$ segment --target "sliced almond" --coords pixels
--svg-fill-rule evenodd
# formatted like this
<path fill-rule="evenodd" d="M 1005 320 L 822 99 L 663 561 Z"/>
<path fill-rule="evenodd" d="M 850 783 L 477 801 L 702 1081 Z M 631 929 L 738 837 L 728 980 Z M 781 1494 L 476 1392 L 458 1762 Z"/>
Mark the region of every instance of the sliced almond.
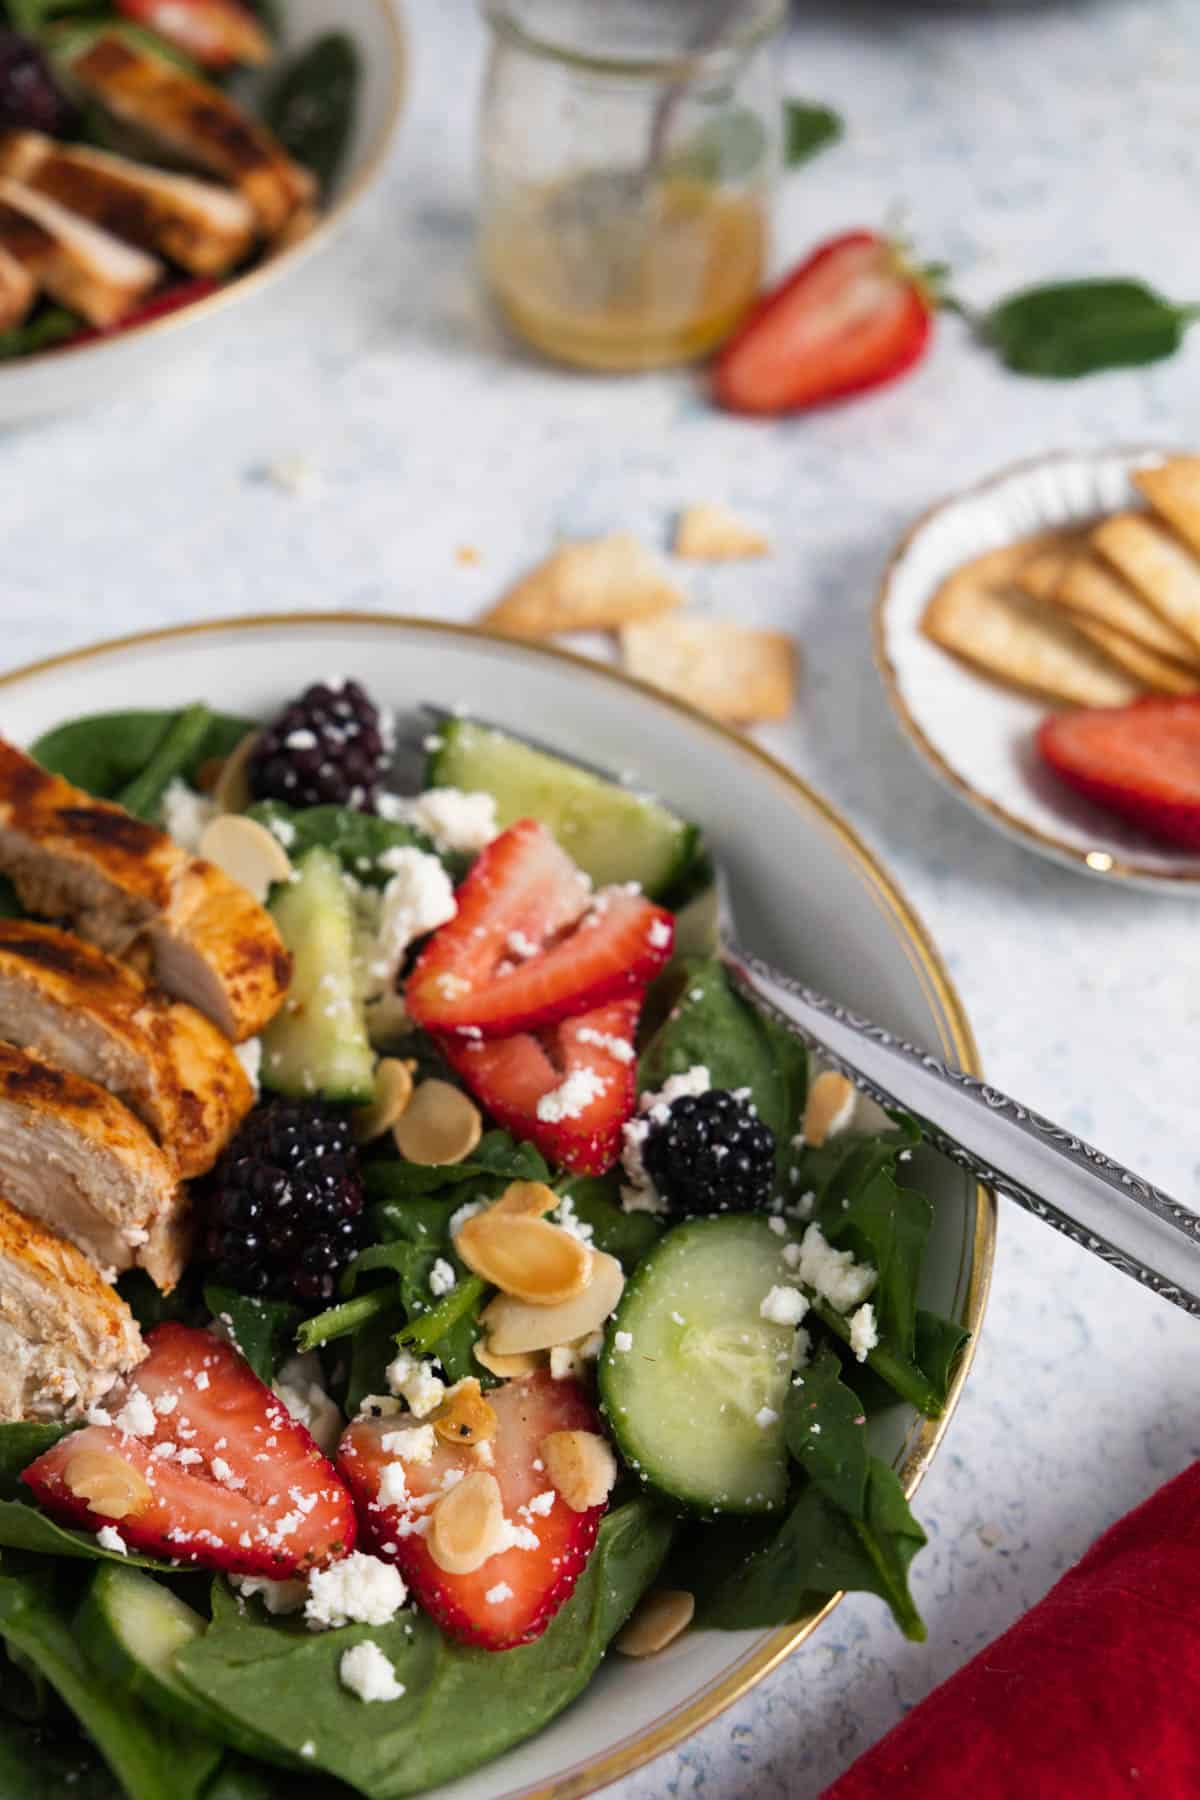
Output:
<path fill-rule="evenodd" d="M 822 1146 L 827 1140 L 844 1132 L 852 1122 L 857 1098 L 857 1090 L 845 1076 L 835 1071 L 825 1071 L 817 1076 L 809 1090 L 802 1127 L 806 1144 L 815 1148 Z"/>
<path fill-rule="evenodd" d="M 682 1634 L 691 1623 L 695 1613 L 695 1597 L 685 1590 L 656 1589 L 646 1594 L 623 1629 L 614 1640 L 614 1648 L 623 1655 L 639 1658 L 657 1654 Z"/>
<path fill-rule="evenodd" d="M 510 1355 L 501 1355 L 493 1352 L 489 1340 L 485 1338 L 476 1341 L 473 1347 L 474 1358 L 490 1373 L 500 1380 L 518 1379 L 534 1371 L 542 1366 L 543 1357 L 536 1353 L 526 1352 Z"/>
<path fill-rule="evenodd" d="M 490 1209 L 491 1214 L 510 1214 L 540 1217 L 556 1209 L 560 1203 L 560 1196 L 544 1183 L 529 1181 L 512 1182 Z"/>
<path fill-rule="evenodd" d="M 501 1491 L 494 1476 L 484 1470 L 473 1470 L 440 1498 L 432 1511 L 426 1542 L 432 1560 L 444 1572 L 455 1575 L 472 1573 L 497 1552 L 501 1544 L 504 1519 Z"/>
<path fill-rule="evenodd" d="M 394 1126 L 408 1108 L 414 1089 L 412 1071 L 415 1065 L 410 1061 L 384 1057 L 376 1066 L 374 1098 L 369 1105 L 355 1109 L 351 1116 L 353 1132 L 358 1142 L 365 1143 L 380 1137 Z"/>
<path fill-rule="evenodd" d="M 465 1093 L 447 1082 L 435 1078 L 423 1082 L 416 1088 L 406 1109 L 392 1129 L 394 1140 L 402 1156 L 411 1162 L 424 1166 L 447 1166 L 461 1162 L 474 1150 L 482 1134 L 482 1119 L 478 1109 Z"/>
<path fill-rule="evenodd" d="M 582 1513 L 605 1503 L 616 1481 L 617 1467 L 615 1455 L 607 1440 L 597 1433 L 578 1430 L 569 1430 L 548 1434 L 538 1447 L 550 1482 L 573 1512 Z"/>
<path fill-rule="evenodd" d="M 477 1378 L 464 1378 L 449 1389 L 442 1404 L 429 1415 L 429 1421 L 438 1437 L 447 1443 L 474 1446 L 494 1438 L 497 1430 L 496 1414 L 490 1403 L 483 1395 Z"/>
<path fill-rule="evenodd" d="M 200 839 L 199 853 L 202 858 L 212 863 L 261 902 L 265 901 L 272 885 L 289 879 L 292 873 L 292 864 L 278 839 L 259 822 L 233 813 L 220 815 L 206 827 Z"/>
<path fill-rule="evenodd" d="M 63 1474 L 64 1483 L 72 1494 L 87 1501 L 89 1511 L 107 1518 L 119 1520 L 142 1509 L 151 1498 L 151 1489 L 138 1469 L 126 1460 L 107 1451 L 92 1449 L 81 1449 L 68 1459 Z"/>
<path fill-rule="evenodd" d="M 248 810 L 252 800 L 249 782 L 249 765 L 261 736 L 260 731 L 251 731 L 245 735 L 221 765 L 212 789 L 212 797 L 222 813 L 241 814 Z"/>
<path fill-rule="evenodd" d="M 505 1358 L 574 1343 L 600 1329 L 617 1305 L 624 1287 L 624 1274 L 620 1262 L 606 1253 L 592 1250 L 590 1278 L 584 1290 L 574 1298 L 555 1306 L 530 1304 L 507 1293 L 498 1294 L 481 1315 L 490 1354 Z"/>
<path fill-rule="evenodd" d="M 555 1307 L 582 1294 L 590 1279 L 592 1255 L 590 1248 L 571 1234 L 539 1217 L 489 1209 L 468 1219 L 453 1239 L 457 1253 L 473 1272 L 504 1293 L 537 1306 Z"/>

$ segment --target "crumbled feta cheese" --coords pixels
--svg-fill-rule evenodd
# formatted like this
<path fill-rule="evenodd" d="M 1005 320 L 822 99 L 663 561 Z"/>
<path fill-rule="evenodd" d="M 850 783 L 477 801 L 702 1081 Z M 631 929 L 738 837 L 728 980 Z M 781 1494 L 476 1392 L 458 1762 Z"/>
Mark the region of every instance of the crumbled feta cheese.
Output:
<path fill-rule="evenodd" d="M 315 1353 L 309 1352 L 289 1358 L 278 1371 L 272 1390 L 291 1416 L 306 1427 L 323 1452 L 330 1454 L 340 1438 L 344 1422 L 339 1408 L 321 1385 L 322 1366 Z"/>
<path fill-rule="evenodd" d="M 629 1040 L 585 1026 L 577 1029 L 574 1035 L 577 1041 L 601 1049 L 619 1063 L 626 1065 L 632 1063 L 635 1057 L 635 1052 L 632 1044 Z"/>
<path fill-rule="evenodd" d="M 507 1583 L 501 1582 L 486 1591 L 484 1598 L 488 1605 L 499 1605 L 513 1598 L 513 1591 Z"/>
<path fill-rule="evenodd" d="M 550 1348 L 549 1367 L 552 1379 L 561 1380 L 581 1376 L 583 1371 L 582 1361 L 573 1345 L 564 1345 Z"/>
<path fill-rule="evenodd" d="M 652 1123 L 662 1123 L 675 1100 L 686 1095 L 697 1096 L 709 1091 L 711 1084 L 709 1070 L 703 1065 L 694 1065 L 685 1072 L 669 1076 L 660 1090 L 644 1093 L 639 1099 L 638 1116 L 623 1126 L 623 1147 L 621 1161 L 626 1180 L 621 1189 L 622 1207 L 627 1212 L 663 1213 L 666 1207 L 643 1163 L 642 1148 Z"/>
<path fill-rule="evenodd" d="M 783 1247 L 781 1254 L 782 1259 L 787 1268 L 793 1271 L 797 1269 L 801 1260 L 801 1248 L 798 1243 L 790 1242 Z"/>
<path fill-rule="evenodd" d="M 366 1395 L 360 1402 L 357 1417 L 382 1419 L 398 1415 L 402 1409 L 400 1400 L 391 1395 Z"/>
<path fill-rule="evenodd" d="M 237 1476 L 226 1460 L 220 1457 L 214 1457 L 211 1464 L 212 1473 L 216 1480 L 223 1485 L 233 1489 L 245 1488 L 245 1481 Z"/>
<path fill-rule="evenodd" d="M 619 1330 L 614 1334 L 613 1345 L 614 1351 L 621 1354 L 628 1353 L 633 1347 L 633 1335 L 627 1331 Z"/>
<path fill-rule="evenodd" d="M 604 1347 L 604 1334 L 602 1330 L 597 1330 L 576 1341 L 573 1347 L 584 1361 L 595 1361 L 601 1353 Z"/>
<path fill-rule="evenodd" d="M 785 1286 L 773 1286 L 760 1304 L 760 1316 L 770 1323 L 795 1326 L 800 1324 L 809 1308 L 808 1300 L 798 1289 Z"/>
<path fill-rule="evenodd" d="M 175 778 L 169 783 L 162 797 L 161 814 L 163 828 L 179 847 L 193 854 L 198 852 L 201 838 L 206 828 L 219 815 L 219 808 L 213 800 L 195 790 L 180 778 Z"/>
<path fill-rule="evenodd" d="M 451 1238 L 455 1238 L 467 1221 L 484 1210 L 484 1203 L 478 1201 L 466 1202 L 451 1215 L 448 1228 Z"/>
<path fill-rule="evenodd" d="M 372 1640 L 365 1640 L 343 1653 L 339 1662 L 339 1677 L 341 1684 L 365 1702 L 394 1701 L 403 1697 L 406 1687 L 396 1679 L 394 1664 Z"/>
<path fill-rule="evenodd" d="M 425 1465 L 431 1461 L 436 1448 L 436 1434 L 432 1425 L 422 1425 L 389 1432 L 382 1435 L 380 1443 L 385 1454 L 399 1457 L 405 1462 L 415 1465 Z"/>
<path fill-rule="evenodd" d="M 787 1230 L 787 1226 L 785 1220 L 781 1217 L 777 1215 L 768 1218 L 768 1226 L 777 1236 L 786 1236 Z"/>
<path fill-rule="evenodd" d="M 588 1107 L 606 1091 L 608 1083 L 589 1068 L 580 1068 L 571 1072 L 560 1085 L 543 1095 L 536 1104 L 536 1115 L 539 1120 L 546 1123 L 556 1123 L 580 1118 Z"/>
<path fill-rule="evenodd" d="M 233 1576 L 233 1582 L 244 1597 L 260 1596 L 269 1614 L 282 1615 L 298 1611 L 304 1606 L 308 1592 L 306 1583 L 302 1580 L 279 1580 L 258 1576 Z"/>
<path fill-rule="evenodd" d="M 421 1361 L 406 1351 L 401 1351 L 388 1367 L 386 1373 L 389 1388 L 404 1399 L 414 1415 L 423 1419 L 440 1404 L 445 1394 L 445 1385 L 433 1372 L 432 1365 Z"/>
<path fill-rule="evenodd" d="M 592 1226 L 577 1217 L 573 1196 L 565 1195 L 559 1203 L 554 1216 L 556 1223 L 569 1234 L 585 1244 L 591 1242 L 594 1234 Z"/>
<path fill-rule="evenodd" d="M 112 1417 L 106 1409 L 98 1404 L 94 1404 L 87 1409 L 86 1416 L 86 1421 L 89 1425 L 102 1426 L 110 1426 L 113 1422 Z"/>
<path fill-rule="evenodd" d="M 122 1555 L 128 1555 L 128 1547 L 116 1528 L 106 1524 L 97 1534 L 97 1543 L 102 1549 Z"/>
<path fill-rule="evenodd" d="M 234 1052 L 255 1091 L 259 1091 L 260 1083 L 263 1049 L 261 1038 L 254 1037 L 232 1047 Z"/>
<path fill-rule="evenodd" d="M 398 1461 L 384 1465 L 379 1479 L 379 1500 L 385 1505 L 402 1506 L 408 1498 L 407 1482 L 403 1464 Z"/>
<path fill-rule="evenodd" d="M 857 1264 L 849 1250 L 837 1250 L 828 1244 L 819 1226 L 814 1223 L 808 1226 L 800 1247 L 799 1277 L 839 1312 L 848 1312 L 865 1300 L 876 1284 L 878 1272 L 871 1266 Z"/>
<path fill-rule="evenodd" d="M 306 1621 L 311 1629 L 336 1628 L 355 1622 L 381 1626 L 390 1622 L 408 1597 L 405 1585 L 394 1565 L 355 1550 L 349 1555 L 310 1574 L 305 1609 Z"/>
<path fill-rule="evenodd" d="M 310 1759 L 315 1758 L 317 1751 L 315 1743 L 311 1740 L 307 1740 L 300 1746 L 300 1754 L 303 1758 Z"/>
<path fill-rule="evenodd" d="M 859 1362 L 865 1362 L 870 1350 L 876 1347 L 879 1341 L 877 1325 L 873 1305 L 864 1302 L 850 1317 L 850 1346 Z"/>
<path fill-rule="evenodd" d="M 383 862 L 392 875 L 378 900 L 373 942 L 366 953 L 366 996 L 369 1000 L 393 991 L 409 945 L 456 916 L 457 906 L 449 877 L 438 858 L 406 845 L 389 850 Z"/>
<path fill-rule="evenodd" d="M 507 934 L 506 946 L 511 956 L 520 961 L 527 960 L 538 953 L 539 947 L 537 943 L 519 930 L 513 930 Z M 582 1040 L 583 1035 L 582 1031 L 577 1034 Z"/>
<path fill-rule="evenodd" d="M 487 1439 L 474 1444 L 473 1451 L 475 1459 L 482 1467 L 490 1469 L 494 1467 L 495 1459 L 492 1443 Z"/>
<path fill-rule="evenodd" d="M 647 937 L 651 947 L 658 949 L 668 947 L 672 940 L 672 928 L 665 920 L 656 919 L 651 923 Z"/>
<path fill-rule="evenodd" d="M 768 1406 L 764 1405 L 755 1413 L 755 1423 L 760 1429 L 765 1430 L 769 1429 L 777 1423 L 780 1415 L 777 1411 Z"/>
<path fill-rule="evenodd" d="M 210 1379 L 206 1371 L 202 1370 L 195 1375 L 194 1384 L 198 1391 L 206 1391 L 210 1385 Z"/>
<path fill-rule="evenodd" d="M 155 1414 L 150 1401 L 140 1389 L 134 1389 L 123 1407 L 113 1421 L 119 1431 L 135 1437 L 151 1437 L 155 1430 Z"/>
<path fill-rule="evenodd" d="M 161 1417 L 167 1417 L 176 1410 L 179 1398 L 178 1394 L 165 1392 L 156 1397 L 153 1403 L 154 1412 Z"/>
<path fill-rule="evenodd" d="M 531 1498 L 526 1504 L 524 1510 L 535 1516 L 547 1516 L 553 1509 L 557 1497 L 555 1489 L 547 1489 Z"/>
<path fill-rule="evenodd" d="M 440 1298 L 450 1293 L 457 1284 L 457 1278 L 453 1266 L 444 1258 L 438 1258 L 433 1265 L 429 1278 L 429 1289 L 435 1298 Z"/>
<path fill-rule="evenodd" d="M 412 824 L 432 839 L 440 852 L 454 851 L 475 855 L 493 841 L 499 832 L 494 795 L 481 792 L 466 792 L 453 788 L 432 788 L 413 799 L 397 803 L 403 811 L 403 822 Z M 387 808 L 387 816 L 395 816 L 395 802 Z"/>
<path fill-rule="evenodd" d="M 811 1334 L 806 1327 L 801 1326 L 794 1334 L 791 1357 L 791 1365 L 794 1370 L 807 1366 L 811 1359 L 813 1344 Z"/>

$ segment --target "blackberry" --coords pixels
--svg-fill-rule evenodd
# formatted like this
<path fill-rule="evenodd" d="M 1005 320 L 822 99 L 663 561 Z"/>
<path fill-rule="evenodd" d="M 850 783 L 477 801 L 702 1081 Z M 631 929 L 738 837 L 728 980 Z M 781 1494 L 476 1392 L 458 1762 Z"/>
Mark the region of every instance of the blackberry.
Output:
<path fill-rule="evenodd" d="M 264 731 L 249 764 L 249 786 L 255 800 L 274 799 L 296 808 L 333 804 L 372 812 L 389 759 L 389 730 L 379 711 L 360 685 L 352 680 L 315 684 L 288 704 Z"/>
<path fill-rule="evenodd" d="M 697 1095 L 684 1095 L 672 1102 L 664 1120 L 652 1124 L 641 1147 L 643 1165 L 671 1211 L 682 1214 L 705 1214 L 747 1211 L 766 1206 L 771 1197 L 775 1166 L 775 1137 L 770 1128 L 760 1121 L 750 1101 L 726 1090 L 716 1089 Z"/>
<path fill-rule="evenodd" d="M 34 42 L 16 32 L 0 30 L 0 128 L 35 130 L 59 137 L 70 135 L 79 125 L 79 112 L 59 86 L 48 61 Z"/>
<path fill-rule="evenodd" d="M 342 1270 L 361 1246 L 362 1181 L 348 1118 L 318 1102 L 274 1100 L 252 1111 L 211 1173 L 195 1187 L 201 1254 L 214 1279 L 246 1294 L 314 1301 L 331 1300 Z"/>

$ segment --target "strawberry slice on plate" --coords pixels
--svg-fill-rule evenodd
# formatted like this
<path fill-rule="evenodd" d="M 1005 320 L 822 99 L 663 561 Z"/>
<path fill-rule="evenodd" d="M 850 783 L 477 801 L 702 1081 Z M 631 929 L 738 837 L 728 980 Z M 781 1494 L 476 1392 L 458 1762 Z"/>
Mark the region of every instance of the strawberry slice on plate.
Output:
<path fill-rule="evenodd" d="M 440 1038 L 443 1054 L 493 1119 L 520 1139 L 530 1141 L 550 1160 L 581 1174 L 601 1174 L 611 1167 L 620 1151 L 622 1126 L 632 1117 L 636 1102 L 636 1057 L 633 1043 L 643 997 L 639 994 L 566 1020 L 539 1034 L 523 1033 L 501 1039 Z"/>
<path fill-rule="evenodd" d="M 873 231 L 855 230 L 826 242 L 759 300 L 718 357 L 712 378 L 716 401 L 731 411 L 752 414 L 779 414 L 817 406 L 894 381 L 923 355 L 932 331 L 934 302 L 930 289 L 931 273 L 911 268 L 897 245 Z"/>
<path fill-rule="evenodd" d="M 1200 849 L 1200 697 L 1166 698 L 1150 697 L 1120 708 L 1075 710 L 1052 716 L 1040 727 L 1035 741 L 1041 758 L 1056 775 L 1079 793 L 1126 818 L 1158 838 L 1192 849 Z"/>
<path fill-rule="evenodd" d="M 288 1578 L 352 1550 L 357 1536 L 353 1502 L 336 1472 L 309 1436 L 234 1350 L 208 1332 L 166 1322 L 147 1334 L 147 1360 L 107 1397 L 104 1410 L 112 1422 L 91 1424 L 62 1438 L 20 1476 L 46 1511 L 65 1524 L 96 1532 L 113 1527 L 124 1545 L 138 1552 L 231 1572 Z"/>
<path fill-rule="evenodd" d="M 546 1026 L 646 987 L 672 954 L 673 916 L 634 890 L 607 888 L 592 896 L 587 880 L 540 822 L 523 819 L 508 829 L 482 852 L 456 893 L 457 915 L 433 935 L 416 962 L 405 988 L 405 1004 L 412 1019 L 432 1032 L 502 1038 Z"/>
<path fill-rule="evenodd" d="M 552 1487 L 538 1450 L 550 1433 L 569 1431 L 600 1432 L 596 1414 L 579 1383 L 541 1371 L 491 1390 L 487 1397 L 496 1415 L 496 1432 L 487 1452 L 437 1439 L 428 1460 L 417 1460 L 406 1448 L 429 1434 L 413 1431 L 413 1418 L 359 1419 L 344 1433 L 338 1453 L 339 1468 L 358 1502 L 363 1535 L 372 1553 L 398 1566 L 419 1605 L 453 1638 L 495 1651 L 535 1640 L 570 1595 L 594 1545 L 605 1505 L 575 1513 Z M 483 1470 L 498 1486 L 509 1547 L 502 1548 L 469 1573 L 450 1574 L 435 1561 L 427 1542 L 433 1505 L 456 1481 Z"/>

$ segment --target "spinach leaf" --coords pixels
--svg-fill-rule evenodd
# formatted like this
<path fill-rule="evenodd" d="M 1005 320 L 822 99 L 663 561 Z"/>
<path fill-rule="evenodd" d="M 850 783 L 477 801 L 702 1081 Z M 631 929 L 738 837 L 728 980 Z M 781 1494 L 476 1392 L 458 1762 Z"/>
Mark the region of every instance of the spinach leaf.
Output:
<path fill-rule="evenodd" d="M 0 1425 L 0 1499 L 15 1499 L 30 1492 L 18 1482 L 20 1473 L 63 1436 L 68 1427 L 60 1423 L 13 1422 Z"/>
<path fill-rule="evenodd" d="M 270 1385 L 280 1364 L 291 1354 L 293 1337 L 299 1316 L 298 1309 L 286 1302 L 242 1295 L 231 1289 L 217 1286 L 205 1286 L 204 1303 L 212 1317 L 224 1325 L 230 1334 L 234 1346 L 261 1381 Z"/>
<path fill-rule="evenodd" d="M 337 857 L 344 869 L 363 885 L 383 887 L 390 878 L 388 869 L 379 866 L 379 859 L 392 849 L 409 847 L 437 855 L 431 839 L 412 827 L 353 809 L 327 805 L 294 810 L 277 801 L 260 801 L 250 808 L 248 816 L 269 828 L 279 824 L 293 862 L 313 848 L 324 848 Z M 465 864 L 462 857 L 455 860 L 452 872 L 457 875 Z"/>
<path fill-rule="evenodd" d="M 353 40 L 343 32 L 331 32 L 322 35 L 292 58 L 283 68 L 264 104 L 264 118 L 289 154 L 316 174 L 323 190 L 328 190 L 341 165 L 354 122 L 361 76 L 358 51 Z"/>
<path fill-rule="evenodd" d="M 644 1212 L 625 1212 L 620 1203 L 616 1177 L 578 1177 L 569 1178 L 558 1190 L 572 1201 L 576 1218 L 592 1229 L 592 1244 L 597 1249 L 616 1258 L 628 1274 L 660 1237 L 664 1228 L 664 1220 Z"/>
<path fill-rule="evenodd" d="M 350 1340 L 350 1358 L 344 1398 L 343 1410 L 351 1419 L 357 1414 L 364 1399 L 369 1395 L 386 1392 L 386 1370 L 396 1353 L 396 1338 L 405 1321 L 405 1313 L 397 1290 L 393 1287 L 391 1304 L 381 1309 L 354 1332 Z"/>
<path fill-rule="evenodd" d="M 144 1333 L 167 1319 L 199 1324 L 206 1322 L 196 1303 L 195 1295 L 189 1284 L 180 1284 L 168 1294 L 163 1294 L 154 1284 L 144 1270 L 137 1269 L 123 1272 L 118 1279 L 117 1288 Z"/>
<path fill-rule="evenodd" d="M 905 1115 L 896 1114 L 894 1128 L 877 1134 L 864 1135 L 852 1133 L 836 1136 L 819 1148 L 804 1146 L 797 1160 L 797 1190 L 814 1196 L 816 1217 L 825 1229 L 842 1210 L 841 1201 L 850 1197 L 878 1173 L 895 1174 L 900 1159 L 920 1143 L 919 1126 Z"/>
<path fill-rule="evenodd" d="M 1189 326 L 1200 314 L 1200 307 L 1175 305 L 1139 280 L 1099 278 L 1067 281 L 1023 290 L 992 307 L 979 322 L 980 333 L 1009 369 L 1019 373 L 1058 379 L 1070 379 L 1105 370 L 1142 365 L 1170 357 L 1178 350 Z"/>
<path fill-rule="evenodd" d="M 913 1359 L 881 1337 L 879 1343 L 867 1353 L 867 1366 L 895 1395 L 913 1406 L 926 1417 L 938 1418 L 943 1410 L 943 1401 L 934 1385 Z M 850 1345 L 851 1329 L 849 1317 L 837 1311 L 822 1299 L 811 1296 L 812 1313 L 846 1346 Z M 858 1387 L 854 1377 L 848 1377 L 852 1386 Z"/>
<path fill-rule="evenodd" d="M 881 1339 L 908 1357 L 913 1357 L 917 1290 L 922 1256 L 932 1222 L 932 1205 L 927 1196 L 915 1190 L 899 1187 L 889 1174 L 878 1173 L 857 1190 L 828 1221 L 824 1230 L 831 1245 L 852 1251 L 857 1261 L 872 1264 L 878 1272 L 878 1283 L 871 1296 Z"/>
<path fill-rule="evenodd" d="M 915 1358 L 944 1407 L 947 1400 L 956 1362 L 960 1352 L 971 1336 L 969 1331 L 954 1321 L 923 1309 L 917 1309 L 915 1332 Z"/>
<path fill-rule="evenodd" d="M 787 167 L 794 167 L 808 160 L 840 139 L 844 133 L 844 122 L 834 110 L 826 106 L 789 99 L 784 102 L 784 162 Z"/>
<path fill-rule="evenodd" d="M 854 1519 L 813 1484 L 804 1489 L 782 1526 L 767 1542 L 743 1552 L 739 1540 L 746 1534 L 727 1531 L 718 1545 L 710 1536 L 699 1540 L 708 1550 L 692 1573 L 699 1601 L 697 1617 L 701 1624 L 727 1629 L 746 1629 L 794 1622 L 832 1595 L 844 1590 L 872 1592 L 887 1602 L 906 1637 L 922 1642 L 926 1632 L 908 1590 L 907 1573 L 913 1557 L 927 1539 L 910 1512 L 897 1476 L 885 1464 L 869 1459 L 862 1519 Z"/>
<path fill-rule="evenodd" d="M 193 765 L 197 754 L 209 737 L 214 717 L 212 710 L 202 703 L 196 703 L 185 708 L 172 718 L 147 764 L 114 798 L 127 812 L 152 823 L 159 818 L 164 794 L 173 780 L 182 778 L 185 770 Z"/>
<path fill-rule="evenodd" d="M 671 1521 L 648 1501 L 641 1498 L 609 1514 L 573 1595 L 537 1642 L 499 1655 L 452 1643 L 424 1613 L 402 1615 L 385 1627 L 352 1627 L 316 1635 L 296 1631 L 250 1608 L 243 1617 L 228 1603 L 215 1608 L 209 1632 L 178 1654 L 175 1668 L 193 1690 L 227 1716 L 268 1735 L 280 1751 L 296 1755 L 305 1742 L 315 1745 L 314 1765 L 346 1781 L 368 1800 L 400 1800 L 480 1766 L 540 1729 L 582 1690 L 598 1665 L 606 1646 L 657 1573 L 670 1542 Z M 407 1692 L 399 1701 L 375 1703 L 365 1728 L 362 1704 L 338 1682 L 338 1664 L 344 1651 L 369 1636 L 387 1654 Z"/>
<path fill-rule="evenodd" d="M 0 331 L 0 362 L 35 354 L 68 341 L 83 329 L 83 321 L 75 314 L 60 306 L 45 306 L 38 309 L 30 320 L 22 325 Z"/>
<path fill-rule="evenodd" d="M 111 1552 L 100 1547 L 96 1535 L 61 1526 L 34 1506 L 19 1499 L 0 1499 L 0 1549 L 17 1550 L 41 1555 L 84 1560 L 104 1560 L 136 1566 L 171 1575 L 185 1575 L 193 1572 L 185 1567 L 175 1568 L 171 1563 L 134 1553 Z"/>
<path fill-rule="evenodd" d="M 8 1721 L 0 1721 L 0 1793 L 8 1800 L 72 1800 L 126 1800 L 125 1792 L 108 1769 L 81 1738 L 72 1738 L 57 1727 L 38 1729 Z"/>
<path fill-rule="evenodd" d="M 470 1275 L 460 1279 L 456 1287 L 427 1310 L 417 1313 L 411 1309 L 408 1321 L 396 1336 L 399 1345 L 417 1354 L 436 1357 L 440 1362 L 448 1380 L 454 1382 L 472 1375 L 485 1381 L 485 1373 L 473 1358 L 473 1347 L 478 1335 L 478 1317 L 488 1288 L 480 1278 Z"/>
<path fill-rule="evenodd" d="M 302 1352 L 316 1349 L 334 1340 L 354 1334 L 389 1310 L 402 1304 L 402 1291 L 398 1282 L 346 1300 L 301 1323 L 296 1332 L 296 1348 Z"/>
<path fill-rule="evenodd" d="M 175 711 L 132 711 L 93 715 L 69 721 L 38 738 L 29 753 L 44 767 L 98 797 L 112 799 L 146 768 L 179 713 Z M 189 764 L 180 772 L 190 780 L 203 761 L 228 756 L 248 731 L 255 729 L 252 722 L 216 713 L 204 739 L 194 750 Z"/>
<path fill-rule="evenodd" d="M 372 1202 L 391 1203 L 385 1221 L 391 1227 L 378 1235 L 408 1237 L 402 1221 L 408 1201 L 435 1196 L 447 1204 L 446 1219 L 468 1198 L 496 1198 L 511 1181 L 549 1181 L 549 1168 L 533 1144 L 516 1142 L 506 1131 L 495 1130 L 484 1133 L 471 1156 L 458 1164 L 432 1167 L 404 1161 L 397 1157 L 368 1162 L 363 1172 L 367 1195 Z M 456 1191 L 468 1185 L 473 1189 L 469 1196 Z M 436 1216 L 431 1212 L 423 1215 L 428 1226 Z M 443 1232 L 436 1241 L 445 1241 Z M 432 1238 L 431 1229 L 424 1233 Z"/>
<path fill-rule="evenodd" d="M 833 1504 L 857 1520 L 864 1515 L 868 1465 L 864 1415 L 857 1395 L 842 1382 L 841 1364 L 836 1354 L 826 1346 L 813 1361 L 793 1378 L 784 1406 L 784 1426 L 788 1449 L 813 1484 Z"/>
<path fill-rule="evenodd" d="M 0 1573 L 0 1637 L 37 1665 L 95 1743 L 131 1800 L 198 1800 L 221 1759 L 221 1748 L 169 1725 L 165 1719 L 144 1712 L 125 1689 L 102 1676 L 86 1662 L 73 1631 L 73 1597 L 51 1570 L 32 1573 Z"/>

